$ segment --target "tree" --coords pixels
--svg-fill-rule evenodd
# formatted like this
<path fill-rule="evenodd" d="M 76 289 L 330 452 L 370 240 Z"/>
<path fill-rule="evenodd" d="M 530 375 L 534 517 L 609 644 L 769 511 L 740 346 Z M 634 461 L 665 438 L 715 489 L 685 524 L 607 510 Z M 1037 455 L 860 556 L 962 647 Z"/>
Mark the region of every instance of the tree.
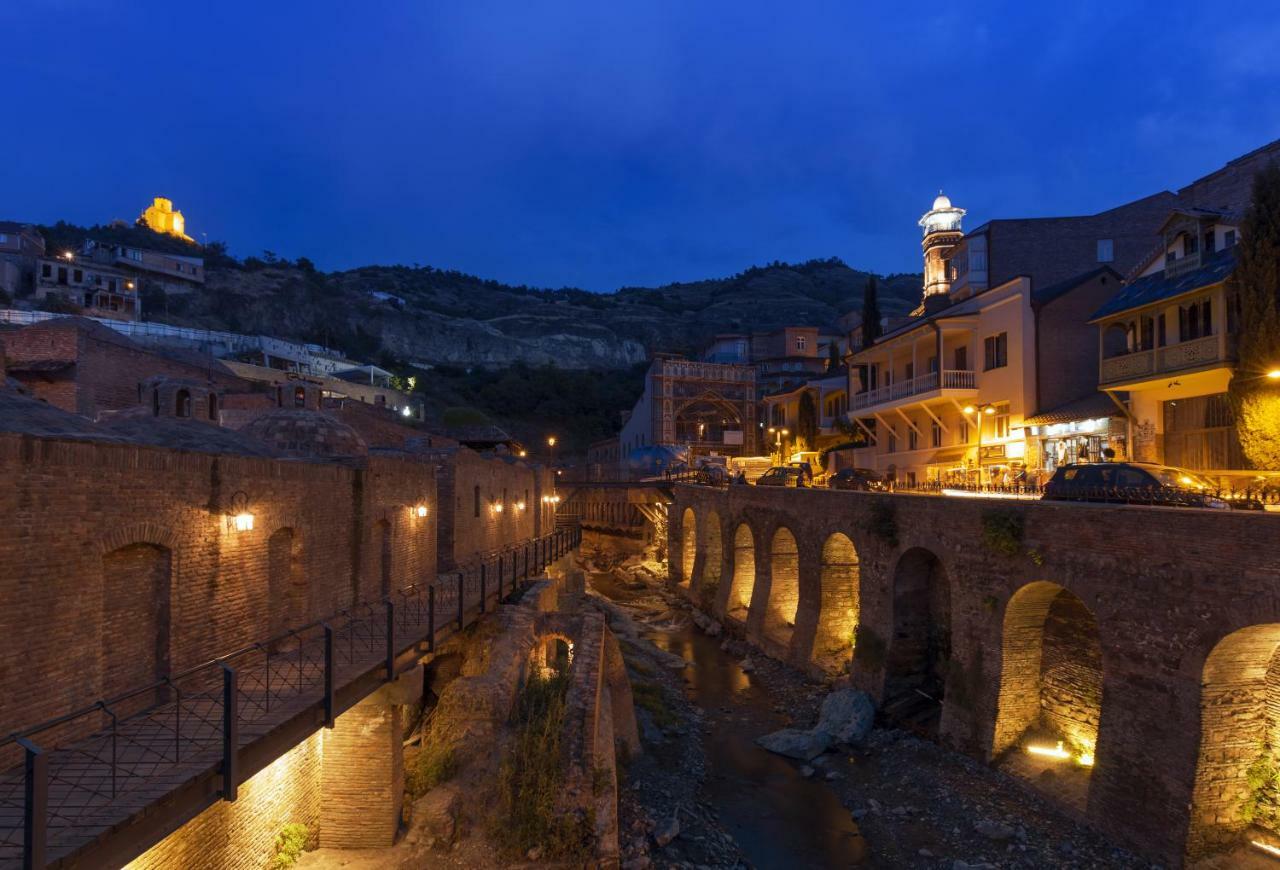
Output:
<path fill-rule="evenodd" d="M 870 276 L 864 289 L 862 308 L 862 338 L 861 349 L 866 349 L 872 346 L 881 334 L 881 317 L 877 297 L 877 280 L 875 276 Z"/>
<path fill-rule="evenodd" d="M 811 450 L 816 444 L 816 439 L 818 431 L 818 419 L 816 403 L 811 390 L 804 390 L 800 396 L 797 416 L 796 435 L 799 448 Z"/>
<path fill-rule="evenodd" d="M 1239 313 L 1236 369 L 1229 386 L 1229 395 L 1235 415 L 1236 429 L 1246 462 L 1258 469 L 1280 469 L 1280 380 L 1267 377 L 1268 373 L 1280 369 L 1280 166 L 1273 162 L 1255 175 L 1251 203 L 1240 229 L 1240 239 L 1236 251 L 1237 266 L 1227 282 L 1228 299 Z"/>
<path fill-rule="evenodd" d="M 834 340 L 827 345 L 829 350 L 827 364 L 827 374 L 835 373 L 841 365 L 841 357 L 838 345 Z"/>

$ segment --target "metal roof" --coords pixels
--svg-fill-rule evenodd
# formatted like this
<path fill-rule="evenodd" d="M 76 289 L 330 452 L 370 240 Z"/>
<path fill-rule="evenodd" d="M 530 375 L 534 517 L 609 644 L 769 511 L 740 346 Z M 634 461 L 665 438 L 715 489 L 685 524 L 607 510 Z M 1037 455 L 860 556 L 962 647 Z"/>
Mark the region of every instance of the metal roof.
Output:
<path fill-rule="evenodd" d="M 1208 255 L 1199 268 L 1167 279 L 1164 271 L 1136 279 L 1124 287 L 1090 317 L 1092 321 L 1182 295 L 1221 282 L 1227 278 L 1235 268 L 1234 246 Z"/>

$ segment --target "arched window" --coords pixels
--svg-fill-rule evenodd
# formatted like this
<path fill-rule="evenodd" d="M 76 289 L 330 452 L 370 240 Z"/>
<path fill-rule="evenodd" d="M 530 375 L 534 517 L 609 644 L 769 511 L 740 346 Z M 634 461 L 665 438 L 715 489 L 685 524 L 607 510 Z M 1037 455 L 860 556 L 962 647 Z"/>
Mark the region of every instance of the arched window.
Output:
<path fill-rule="evenodd" d="M 217 423 L 219 419 L 218 414 L 218 398 L 216 394 L 210 393 L 208 397 L 208 417 L 211 422 Z"/>
<path fill-rule="evenodd" d="M 176 392 L 175 403 L 175 415 L 180 418 L 189 418 L 192 412 L 191 403 L 191 396 L 188 390 L 183 389 Z"/>

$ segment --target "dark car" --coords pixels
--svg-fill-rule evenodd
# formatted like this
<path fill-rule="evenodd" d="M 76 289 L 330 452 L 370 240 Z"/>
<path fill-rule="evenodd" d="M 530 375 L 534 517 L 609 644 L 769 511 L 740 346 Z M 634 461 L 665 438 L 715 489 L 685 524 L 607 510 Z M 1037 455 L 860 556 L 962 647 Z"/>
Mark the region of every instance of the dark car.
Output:
<path fill-rule="evenodd" d="M 1152 463 L 1110 462 L 1065 465 L 1058 468 L 1044 489 L 1043 499 L 1224 509 L 1260 509 L 1262 504 L 1250 499 L 1225 499 L 1217 496 L 1213 485 L 1192 471 Z"/>
<path fill-rule="evenodd" d="M 852 468 L 845 468 L 830 476 L 827 482 L 828 488 L 842 490 L 881 491 L 886 489 L 885 481 L 880 474 L 870 469 Z"/>
<path fill-rule="evenodd" d="M 771 468 L 758 478 L 756 482 L 756 486 L 807 487 L 809 483 L 809 477 L 803 469 L 791 466 L 776 466 Z"/>

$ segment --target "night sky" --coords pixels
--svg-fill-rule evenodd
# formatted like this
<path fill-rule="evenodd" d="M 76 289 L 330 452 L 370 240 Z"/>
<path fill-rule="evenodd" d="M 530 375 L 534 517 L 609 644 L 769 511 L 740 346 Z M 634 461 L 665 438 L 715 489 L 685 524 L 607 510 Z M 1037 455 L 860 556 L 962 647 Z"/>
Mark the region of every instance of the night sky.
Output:
<path fill-rule="evenodd" d="M 153 195 L 169 195 L 185 213 L 193 237 L 225 240 L 239 257 L 268 249 L 333 269 L 372 263 L 423 263 L 518 283 L 603 289 L 727 275 L 759 262 L 838 256 L 854 266 L 885 272 L 919 270 L 918 219 L 940 187 L 969 212 L 969 228 L 989 218 L 1087 213 L 1184 183 L 1280 135 L 1280 19 L 1262 3 L 977 3 L 533 2 L 143 2 L 139 0 L 8 0 L 0 4 L 0 219 L 89 223 L 135 218 Z"/>

